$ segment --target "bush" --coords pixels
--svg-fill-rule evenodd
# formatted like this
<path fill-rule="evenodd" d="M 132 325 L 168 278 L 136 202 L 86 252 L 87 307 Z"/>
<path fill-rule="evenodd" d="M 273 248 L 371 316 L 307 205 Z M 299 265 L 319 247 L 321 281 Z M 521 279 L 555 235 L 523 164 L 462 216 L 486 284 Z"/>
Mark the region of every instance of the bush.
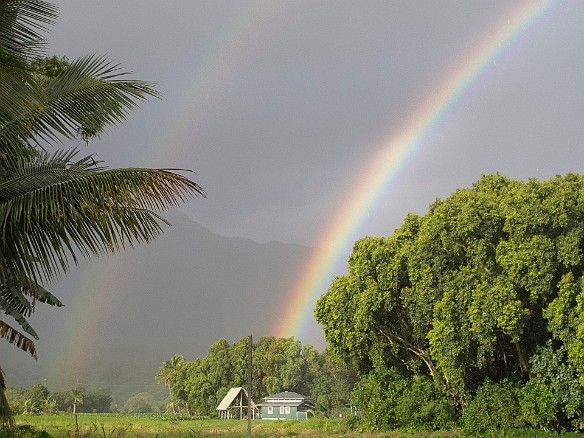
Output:
<path fill-rule="evenodd" d="M 558 429 L 557 425 L 558 421 L 558 408 L 551 390 L 545 385 L 531 379 L 519 392 L 520 399 L 519 401 L 522 419 L 529 425 L 536 428 L 551 429 Z"/>
<path fill-rule="evenodd" d="M 487 380 L 477 391 L 475 397 L 471 400 L 463 411 L 462 416 L 462 421 L 464 433 L 472 436 L 487 431 L 516 428 L 522 426 L 520 418 L 520 407 L 517 392 L 517 387 L 512 383 L 506 380 L 499 383 L 493 383 Z"/>
<path fill-rule="evenodd" d="M 520 400 L 521 412 L 527 424 L 534 427 L 559 431 L 564 430 L 578 430 L 584 420 L 583 414 L 584 410 L 584 389 L 580 383 L 578 373 L 574 366 L 567 361 L 565 347 L 553 349 L 550 342 L 544 347 L 538 348 L 536 353 L 530 358 L 531 372 L 532 376 L 520 393 Z"/>
<path fill-rule="evenodd" d="M 433 382 L 427 378 L 419 376 L 411 377 L 404 377 L 396 371 L 391 369 L 381 370 L 377 368 L 359 382 L 353 393 L 353 403 L 360 408 L 360 421 L 362 429 L 387 431 L 399 429 L 411 431 L 448 429 L 453 426 L 455 417 L 453 409 L 442 392 L 438 390 Z M 355 428 L 355 424 L 351 422 L 350 427 Z"/>

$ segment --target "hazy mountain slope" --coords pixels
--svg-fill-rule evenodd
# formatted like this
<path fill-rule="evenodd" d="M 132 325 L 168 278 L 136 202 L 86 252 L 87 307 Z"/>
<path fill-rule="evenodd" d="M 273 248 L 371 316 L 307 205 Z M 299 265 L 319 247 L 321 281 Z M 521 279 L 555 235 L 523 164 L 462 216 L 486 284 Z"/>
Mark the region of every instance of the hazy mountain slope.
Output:
<path fill-rule="evenodd" d="M 150 244 L 128 249 L 120 254 L 91 261 L 51 288 L 67 305 L 62 309 L 40 308 L 32 322 L 42 338 L 38 343 L 40 357 L 38 363 L 5 342 L 0 344 L 0 363 L 7 373 L 8 385 L 28 385 L 37 381 L 45 381 L 50 388 L 72 387 L 76 383 L 88 386 L 110 386 L 119 394 L 131 393 L 155 382 L 153 376 L 159 365 L 174 354 L 183 354 L 188 360 L 205 355 L 210 344 L 223 337 L 232 342 L 251 333 L 255 336 L 270 335 L 283 308 L 283 301 L 310 252 L 308 247 L 278 243 L 259 244 L 248 239 L 224 237 L 213 233 L 176 211 L 165 215 L 172 223 L 159 238 Z"/>

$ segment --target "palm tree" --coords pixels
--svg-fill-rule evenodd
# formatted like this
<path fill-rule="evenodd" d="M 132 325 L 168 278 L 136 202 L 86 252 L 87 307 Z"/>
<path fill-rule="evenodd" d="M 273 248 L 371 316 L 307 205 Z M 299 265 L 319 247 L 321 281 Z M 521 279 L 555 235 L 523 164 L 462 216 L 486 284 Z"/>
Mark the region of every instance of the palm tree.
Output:
<path fill-rule="evenodd" d="M 37 357 L 34 341 L 39 336 L 25 319 L 34 311 L 37 301 L 58 307 L 63 304 L 43 286 L 68 272 L 70 262 L 77 264 L 78 259 L 117 251 L 135 243 L 148 242 L 160 233 L 165 220 L 156 213 L 204 192 L 199 185 L 172 169 L 110 169 L 90 157 L 81 156 L 78 149 L 47 152 L 49 148 L 69 140 L 88 141 L 100 134 L 105 127 L 119 124 L 140 100 L 157 95 L 151 83 L 125 79 L 127 73 L 103 57 L 89 56 L 71 61 L 46 57 L 44 31 L 57 17 L 56 6 L 41 0 L 0 0 L 0 309 L 15 321 L 17 326 L 0 319 L 0 337 Z M 10 411 L 4 395 L 4 378 L 0 369 L 0 417 L 3 424 L 11 424 Z"/>
<path fill-rule="evenodd" d="M 158 370 L 155 377 L 158 384 L 163 383 L 169 391 L 169 399 L 171 403 L 173 412 L 174 414 L 175 401 L 173 397 L 172 387 L 173 385 L 173 380 L 182 367 L 185 363 L 185 358 L 181 355 L 174 355 L 169 361 L 165 361 L 162 365 Z M 179 407 L 180 410 L 180 404 Z"/>
<path fill-rule="evenodd" d="M 72 388 L 67 394 L 66 402 L 71 404 L 73 409 L 73 413 L 77 413 L 77 406 L 83 404 L 84 402 L 84 398 L 83 391 L 80 390 L 76 388 Z"/>

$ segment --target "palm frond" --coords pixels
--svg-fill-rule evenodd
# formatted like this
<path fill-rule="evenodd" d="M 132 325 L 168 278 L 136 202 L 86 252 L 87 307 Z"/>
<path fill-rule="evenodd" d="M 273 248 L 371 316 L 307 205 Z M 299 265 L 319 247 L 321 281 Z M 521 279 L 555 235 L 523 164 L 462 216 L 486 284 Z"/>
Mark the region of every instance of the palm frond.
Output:
<path fill-rule="evenodd" d="M 206 195 L 201 187 L 182 175 L 163 169 L 104 169 L 89 156 L 71 163 L 74 152 L 58 152 L 51 156 L 44 153 L 33 159 L 18 158 L 7 160 L 11 175 L 0 183 L 0 257 L 6 261 L 0 268 L 0 280 L 5 281 L 13 275 L 34 280 L 54 280 L 59 273 L 67 272 L 69 260 L 77 264 L 77 253 L 87 257 L 116 251 L 134 243 L 148 242 L 161 232 L 161 224 L 166 222 L 154 211 L 161 211 L 197 195 Z"/>
<path fill-rule="evenodd" d="M 7 315 L 12 317 L 21 327 L 24 331 L 35 339 L 39 338 L 36 332 L 26 319 L 35 311 L 35 305 L 37 301 L 54 306 L 60 307 L 64 305 L 52 294 L 31 280 L 27 282 L 20 281 L 17 283 L 6 283 L 0 284 L 0 310 Z"/>
<path fill-rule="evenodd" d="M 46 31 L 48 26 L 54 23 L 58 15 L 58 9 L 54 4 L 39 0 L 0 0 L 0 45 L 6 54 L 12 57 L 31 59 L 35 56 L 43 55 L 46 43 L 45 37 L 43 35 Z"/>
<path fill-rule="evenodd" d="M 24 351 L 30 353 L 33 358 L 37 359 L 37 354 L 36 347 L 33 341 L 0 319 L 0 338 L 4 338 L 8 340 L 8 342 L 14 344 L 19 348 Z"/>
<path fill-rule="evenodd" d="M 15 140 L 22 142 L 32 142 L 37 145 L 58 143 L 63 139 L 81 138 L 86 141 L 97 136 L 107 127 L 114 126 L 125 120 L 129 112 L 137 107 L 139 102 L 144 100 L 149 96 L 157 96 L 152 83 L 124 78 L 130 73 L 125 71 L 117 64 L 113 64 L 104 57 L 86 56 L 73 61 L 56 77 L 45 83 L 31 75 L 25 77 L 6 71 L 2 82 L 15 84 L 4 90 L 0 87 L 0 95 L 7 103 L 0 103 L 0 147 L 4 153 L 11 151 Z"/>
<path fill-rule="evenodd" d="M 3 310 L 5 314 L 13 318 L 21 327 L 24 331 L 35 339 L 39 339 L 38 335 L 36 332 L 28 322 L 21 312 L 20 313 L 17 309 L 6 306 L 8 302 L 4 299 L 0 304 L 0 309 Z M 3 308 L 8 307 L 7 311 Z"/>
<path fill-rule="evenodd" d="M 15 69 L 0 68 L 0 152 L 18 151 L 21 146 L 27 142 L 30 135 L 29 119 L 31 118 L 30 114 L 33 113 L 38 106 L 39 98 L 38 99 L 39 92 L 35 88 L 31 77 L 26 71 Z"/>
<path fill-rule="evenodd" d="M 124 70 L 117 64 L 113 64 L 104 57 L 86 56 L 73 61 L 65 71 L 49 83 L 45 91 L 47 99 L 45 110 L 40 118 L 41 126 L 49 127 L 55 132 L 70 139 L 79 135 L 85 140 L 97 136 L 107 126 L 114 126 L 125 120 L 129 112 L 137 107 L 138 102 L 144 100 L 148 96 L 158 96 L 152 84 L 144 81 L 125 79 L 130 73 Z M 43 135 L 45 131 L 36 131 L 39 136 Z"/>

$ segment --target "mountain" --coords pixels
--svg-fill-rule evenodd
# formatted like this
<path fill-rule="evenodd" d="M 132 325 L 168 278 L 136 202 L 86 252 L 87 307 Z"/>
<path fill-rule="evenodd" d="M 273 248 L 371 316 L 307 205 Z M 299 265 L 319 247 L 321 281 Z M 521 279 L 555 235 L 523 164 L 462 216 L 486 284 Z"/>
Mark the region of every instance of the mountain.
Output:
<path fill-rule="evenodd" d="M 272 335 L 285 305 L 288 293 L 312 249 L 305 246 L 274 242 L 261 244 L 248 239 L 226 237 L 213 233 L 175 210 L 164 215 L 172 224 L 153 242 L 126 249 L 120 253 L 95 259 L 83 264 L 50 288 L 65 303 L 65 307 L 56 309 L 39 304 L 31 321 L 41 338 L 37 343 L 40 359 L 36 361 L 6 342 L 0 342 L 0 365 L 6 371 L 8 386 L 28 386 L 37 381 L 43 382 L 52 390 L 63 390 L 78 385 L 89 388 L 110 387 L 119 398 L 156 386 L 154 376 L 160 364 L 175 354 L 181 354 L 188 360 L 204 356 L 210 345 L 222 337 L 232 342 L 250 334 L 256 337 Z M 316 342 L 309 342 L 319 349 L 323 347 L 322 335 L 315 322 Z"/>

